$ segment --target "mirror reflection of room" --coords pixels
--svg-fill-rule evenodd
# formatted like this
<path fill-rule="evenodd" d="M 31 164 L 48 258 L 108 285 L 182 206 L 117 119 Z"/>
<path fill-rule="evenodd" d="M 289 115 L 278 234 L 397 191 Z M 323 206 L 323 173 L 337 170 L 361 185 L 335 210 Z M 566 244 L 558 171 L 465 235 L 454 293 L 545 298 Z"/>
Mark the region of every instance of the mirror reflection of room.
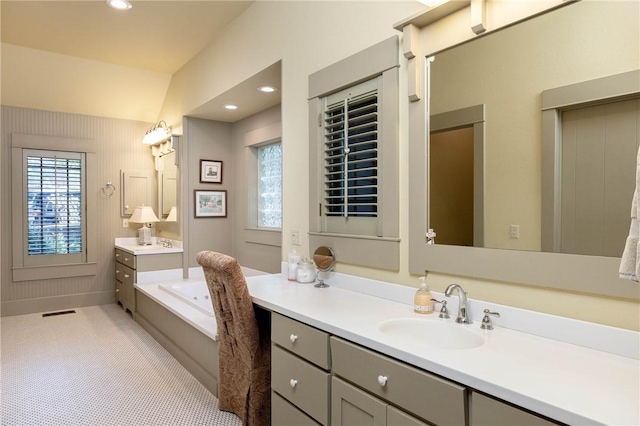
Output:
<path fill-rule="evenodd" d="M 435 54 L 435 59 L 431 66 L 431 115 L 438 115 L 480 104 L 486 105 L 486 127 L 484 155 L 484 205 L 481 211 L 476 207 L 474 214 L 484 214 L 482 242 L 472 240 L 471 198 L 464 202 L 461 194 L 468 191 L 464 185 L 453 181 L 463 178 L 459 168 L 455 174 L 442 156 L 442 146 L 449 157 L 463 162 L 459 146 L 440 142 L 446 133 L 432 133 L 429 214 L 429 227 L 437 231 L 437 244 L 569 253 L 620 257 L 626 231 L 635 175 L 635 152 L 640 140 L 637 129 L 638 114 L 637 99 L 630 101 L 626 112 L 613 106 L 602 106 L 584 111 L 582 105 L 567 106 L 559 110 L 561 123 L 567 123 L 574 131 L 573 149 L 562 145 L 564 151 L 560 174 L 562 178 L 556 190 L 561 201 L 559 226 L 543 222 L 541 215 L 543 167 L 541 163 L 542 127 L 541 97 L 544 91 L 605 77 L 637 69 L 638 42 L 629 39 L 628 34 L 637 34 L 638 21 L 632 10 L 634 2 L 578 2 L 567 7 Z M 563 242 L 550 249 L 543 242 L 543 228 L 552 226 Z M 617 23 L 606 31 L 594 31 L 593 25 L 604 20 Z M 445 207 L 441 205 L 443 193 L 452 198 Z M 443 190 L 441 180 L 457 190 Z M 579 119 L 569 118 L 579 110 L 583 110 Z M 441 178 L 434 178 L 434 173 L 445 173 Z M 582 130 L 574 129 L 578 122 Z"/>

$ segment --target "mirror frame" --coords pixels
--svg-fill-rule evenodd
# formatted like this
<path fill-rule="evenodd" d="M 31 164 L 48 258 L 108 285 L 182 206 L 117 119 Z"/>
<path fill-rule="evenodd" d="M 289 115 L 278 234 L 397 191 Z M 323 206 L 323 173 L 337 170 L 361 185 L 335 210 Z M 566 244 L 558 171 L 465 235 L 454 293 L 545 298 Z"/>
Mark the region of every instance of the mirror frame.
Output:
<path fill-rule="evenodd" d="M 425 235 L 428 229 L 427 215 L 428 207 L 427 190 L 428 174 L 427 165 L 428 143 L 430 125 L 428 104 L 425 100 L 429 99 L 428 75 L 430 66 L 429 58 L 422 58 L 422 76 L 424 82 L 420 99 L 409 103 L 409 178 L 411 182 L 409 198 L 409 270 L 411 274 L 422 275 L 427 271 L 445 273 L 553 289 L 628 299 L 640 299 L 640 286 L 635 282 L 618 278 L 620 258 L 495 249 L 437 245 L 426 245 Z"/>

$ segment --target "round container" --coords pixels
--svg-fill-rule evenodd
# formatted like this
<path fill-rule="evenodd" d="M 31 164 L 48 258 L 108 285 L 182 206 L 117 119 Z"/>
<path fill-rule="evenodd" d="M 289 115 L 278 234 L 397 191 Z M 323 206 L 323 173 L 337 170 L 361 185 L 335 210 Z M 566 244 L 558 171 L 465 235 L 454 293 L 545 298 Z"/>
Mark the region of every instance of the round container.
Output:
<path fill-rule="evenodd" d="M 304 259 L 298 263 L 296 271 L 296 281 L 300 283 L 311 283 L 315 281 L 316 276 L 315 267 L 314 263 L 306 259 Z"/>

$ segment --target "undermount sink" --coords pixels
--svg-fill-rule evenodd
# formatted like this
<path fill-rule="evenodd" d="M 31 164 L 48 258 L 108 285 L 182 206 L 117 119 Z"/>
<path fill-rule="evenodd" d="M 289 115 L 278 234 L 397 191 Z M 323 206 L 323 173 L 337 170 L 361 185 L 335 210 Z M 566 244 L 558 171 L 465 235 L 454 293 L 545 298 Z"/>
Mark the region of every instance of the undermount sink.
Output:
<path fill-rule="evenodd" d="M 411 318 L 401 318 L 381 322 L 378 326 L 379 330 L 384 334 L 400 342 L 403 342 L 436 348 L 447 349 L 469 349 L 484 345 L 485 338 L 462 325 L 450 322 L 445 322 L 434 320 Z"/>

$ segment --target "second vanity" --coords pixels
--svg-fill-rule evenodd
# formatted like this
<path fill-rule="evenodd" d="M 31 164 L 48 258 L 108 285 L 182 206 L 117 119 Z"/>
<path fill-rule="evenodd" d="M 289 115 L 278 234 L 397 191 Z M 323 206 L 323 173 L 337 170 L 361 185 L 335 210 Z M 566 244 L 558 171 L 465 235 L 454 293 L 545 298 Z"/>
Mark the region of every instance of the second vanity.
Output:
<path fill-rule="evenodd" d="M 474 301 L 471 307 L 473 325 L 454 324 L 456 310 L 454 297 L 448 298 L 452 319 L 439 319 L 437 314 L 426 316 L 413 313 L 408 296 L 413 289 L 380 283 L 378 295 L 370 279 L 343 285 L 344 277 L 335 277 L 330 288 L 318 289 L 310 285 L 289 282 L 283 274 L 246 278 L 254 303 L 272 312 L 272 399 L 274 424 L 346 424 L 366 419 L 376 419 L 374 424 L 558 424 L 640 424 L 640 371 L 637 356 L 639 343 L 638 333 L 535 313 L 524 322 L 539 321 L 531 327 L 558 329 L 549 331 L 573 334 L 573 343 L 592 340 L 590 348 L 504 327 L 500 325 L 521 321 L 527 311 L 504 307 L 494 330 L 480 330 L 483 305 L 497 311 L 496 305 Z M 441 348 L 424 341 L 392 337 L 381 331 L 380 325 L 392 320 L 448 322 L 447 327 L 462 327 L 484 339 L 482 345 L 464 349 Z"/>

